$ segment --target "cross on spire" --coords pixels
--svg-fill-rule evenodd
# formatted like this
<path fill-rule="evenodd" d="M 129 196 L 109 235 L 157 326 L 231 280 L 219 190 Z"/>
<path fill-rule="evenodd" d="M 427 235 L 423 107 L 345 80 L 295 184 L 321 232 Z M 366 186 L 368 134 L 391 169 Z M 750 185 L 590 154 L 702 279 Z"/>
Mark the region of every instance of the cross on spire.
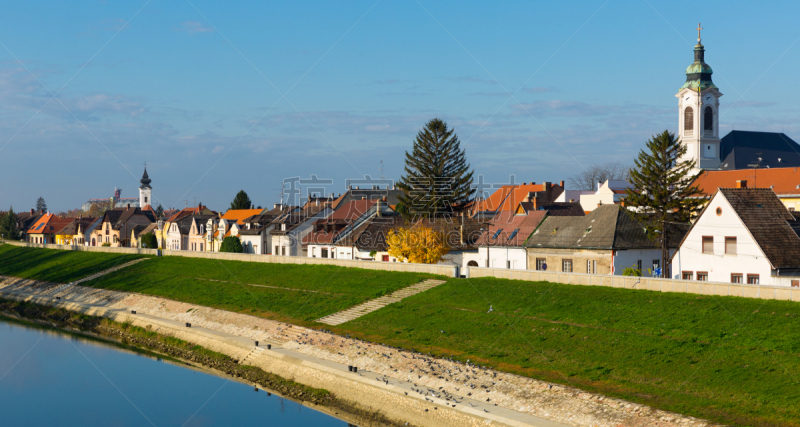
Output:
<path fill-rule="evenodd" d="M 698 30 L 698 43 L 702 42 L 701 41 L 701 30 L 704 28 L 702 28 L 700 23 L 698 23 L 697 32 Z"/>
<path fill-rule="evenodd" d="M 144 163 L 145 168 L 147 165 L 146 160 Z"/>

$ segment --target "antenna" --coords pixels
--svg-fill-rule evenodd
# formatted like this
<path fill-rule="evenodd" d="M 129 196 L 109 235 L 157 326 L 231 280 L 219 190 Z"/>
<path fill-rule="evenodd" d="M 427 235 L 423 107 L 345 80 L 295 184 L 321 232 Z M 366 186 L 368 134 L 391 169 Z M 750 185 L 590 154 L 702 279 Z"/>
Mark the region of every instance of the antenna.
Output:
<path fill-rule="evenodd" d="M 380 165 L 381 165 L 380 169 L 381 173 L 381 181 L 382 183 L 385 179 L 384 174 L 384 167 L 383 160 L 380 160 Z"/>

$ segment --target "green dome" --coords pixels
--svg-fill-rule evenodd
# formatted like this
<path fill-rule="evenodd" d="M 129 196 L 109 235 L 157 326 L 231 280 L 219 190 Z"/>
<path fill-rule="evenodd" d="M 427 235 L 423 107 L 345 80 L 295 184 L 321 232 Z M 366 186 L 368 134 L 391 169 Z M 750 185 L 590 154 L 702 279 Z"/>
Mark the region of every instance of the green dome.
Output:
<path fill-rule="evenodd" d="M 689 75 L 690 74 L 694 74 L 703 73 L 712 74 L 713 72 L 711 66 L 705 63 L 699 63 L 695 62 L 690 65 L 686 70 L 685 74 Z"/>
<path fill-rule="evenodd" d="M 706 64 L 704 61 L 704 46 L 698 42 L 694 49 L 694 62 L 687 68 L 685 73 L 687 77 L 685 82 L 681 89 L 682 90 L 686 88 L 703 91 L 711 88 L 718 89 L 714 84 L 711 78 L 713 71 L 710 65 Z"/>

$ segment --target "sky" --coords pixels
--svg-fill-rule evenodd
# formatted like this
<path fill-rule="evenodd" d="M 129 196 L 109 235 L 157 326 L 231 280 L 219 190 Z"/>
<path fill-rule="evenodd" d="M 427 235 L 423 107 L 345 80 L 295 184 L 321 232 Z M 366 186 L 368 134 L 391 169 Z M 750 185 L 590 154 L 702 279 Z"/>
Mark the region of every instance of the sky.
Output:
<path fill-rule="evenodd" d="M 678 128 L 677 94 L 692 58 L 700 21 L 707 62 L 714 68 L 713 80 L 722 93 L 720 118 L 721 136 L 732 129 L 782 132 L 800 141 L 796 101 L 800 96 L 796 78 L 800 63 L 799 2 L 606 0 L 465 2 L 420 0 L 320 2 L 215 2 L 196 0 L 135 0 L 123 2 L 10 2 L 0 17 L 0 209 L 28 210 L 41 195 L 53 212 L 77 208 L 88 199 L 110 197 L 117 186 L 125 197 L 137 197 L 144 161 L 151 179 L 155 204 L 178 208 L 199 203 L 224 212 L 237 192 L 244 189 L 256 205 L 269 206 L 280 201 L 282 183 L 301 178 L 300 191 L 344 192 L 347 179 L 399 179 L 416 134 L 431 118 L 441 118 L 454 128 L 474 172 L 486 183 L 565 181 L 589 166 L 609 162 L 630 163 L 653 134 Z M 308 184 L 316 176 L 323 184 Z"/>

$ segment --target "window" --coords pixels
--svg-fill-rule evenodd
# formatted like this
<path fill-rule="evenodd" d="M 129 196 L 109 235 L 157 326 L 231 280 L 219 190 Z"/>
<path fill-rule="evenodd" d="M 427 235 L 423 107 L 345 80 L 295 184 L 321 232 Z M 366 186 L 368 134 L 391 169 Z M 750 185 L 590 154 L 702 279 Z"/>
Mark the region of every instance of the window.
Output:
<path fill-rule="evenodd" d="M 286 255 L 286 248 L 287 247 L 283 246 L 281 248 L 281 255 L 284 256 Z"/>
<path fill-rule="evenodd" d="M 539 271 L 544 271 L 546 268 L 546 259 L 544 258 L 536 258 L 536 267 L 535 269 Z"/>
<path fill-rule="evenodd" d="M 388 262 L 389 260 L 389 255 L 382 255 L 382 261 L 384 262 Z M 477 263 L 475 263 L 476 267 L 477 265 Z M 474 263 L 474 261 L 470 261 L 472 262 Z"/>
<path fill-rule="evenodd" d="M 693 127 L 693 111 L 692 107 L 686 107 L 684 114 L 684 130 L 685 135 L 692 135 Z"/>
<path fill-rule="evenodd" d="M 725 237 L 725 254 L 737 254 L 737 238 L 735 237 Z"/>
<path fill-rule="evenodd" d="M 326 248 L 321 248 L 321 258 L 328 258 L 328 249 Z"/>
<path fill-rule="evenodd" d="M 642 269 L 642 260 L 637 260 L 636 266 L 637 264 L 637 268 L 640 272 Z"/>
<path fill-rule="evenodd" d="M 276 245 L 274 249 L 274 255 L 279 255 L 279 246 Z"/>
<path fill-rule="evenodd" d="M 499 235 L 503 230 L 504 229 L 498 229 L 494 235 L 493 235 L 492 239 L 497 239 L 497 238 Z"/>
<path fill-rule="evenodd" d="M 660 267 L 660 260 L 658 259 L 654 259 L 652 263 L 652 265 L 653 271 L 654 271 Z"/>
<path fill-rule="evenodd" d="M 702 239 L 702 253 L 710 254 L 714 254 L 713 247 L 713 236 L 703 236 Z"/>
<path fill-rule="evenodd" d="M 717 207 L 716 210 L 716 215 L 719 216 L 722 214 L 722 209 L 719 207 Z"/>
<path fill-rule="evenodd" d="M 200 243 L 200 251 L 202 252 L 204 248 L 203 247 L 203 243 Z"/>
<path fill-rule="evenodd" d="M 682 279 L 685 280 L 692 280 L 693 278 L 693 272 L 689 271 L 683 271 L 682 274 Z"/>
<path fill-rule="evenodd" d="M 562 262 L 562 271 L 565 272 L 573 272 L 573 267 L 572 260 L 570 259 L 563 259 Z"/>
<path fill-rule="evenodd" d="M 731 283 L 735 283 L 739 284 L 743 283 L 743 275 L 739 273 L 732 273 L 731 276 Z"/>
<path fill-rule="evenodd" d="M 514 238 L 517 234 L 519 231 L 519 229 L 515 229 L 508 238 L 508 240 L 510 240 Z"/>
<path fill-rule="evenodd" d="M 696 280 L 699 281 L 708 281 L 708 272 L 702 272 L 698 271 Z"/>
<path fill-rule="evenodd" d="M 748 274 L 747 277 L 747 283 L 756 285 L 759 284 L 759 275 L 757 274 Z"/>
<path fill-rule="evenodd" d="M 478 263 L 476 261 L 472 260 L 467 263 L 468 268 L 469 267 L 478 267 Z"/>
<path fill-rule="evenodd" d="M 713 134 L 713 109 L 708 105 L 704 110 L 704 118 L 703 116 L 704 124 L 704 130 L 706 135 Z"/>
<path fill-rule="evenodd" d="M 596 274 L 596 260 L 587 260 L 586 266 L 588 270 L 586 270 L 588 274 Z"/>
<path fill-rule="evenodd" d="M 791 280 L 791 287 L 800 287 L 800 280 Z"/>
<path fill-rule="evenodd" d="M 316 248 L 312 248 L 311 251 L 311 253 L 312 257 L 316 257 Z"/>

